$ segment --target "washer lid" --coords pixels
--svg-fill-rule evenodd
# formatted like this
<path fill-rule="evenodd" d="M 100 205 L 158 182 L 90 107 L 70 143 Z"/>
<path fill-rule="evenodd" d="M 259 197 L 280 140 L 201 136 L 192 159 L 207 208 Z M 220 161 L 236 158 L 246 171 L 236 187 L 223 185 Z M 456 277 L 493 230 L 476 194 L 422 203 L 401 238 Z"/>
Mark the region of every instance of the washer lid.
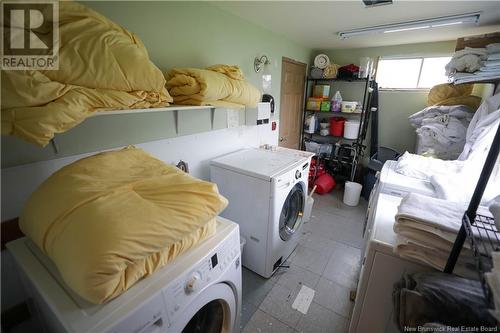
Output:
<path fill-rule="evenodd" d="M 275 151 L 253 148 L 238 151 L 218 158 L 211 161 L 211 164 L 215 166 L 269 181 L 272 178 L 279 175 L 288 170 L 299 165 L 303 162 L 307 161 L 307 157 L 296 154 L 286 153 L 279 150 Z"/>

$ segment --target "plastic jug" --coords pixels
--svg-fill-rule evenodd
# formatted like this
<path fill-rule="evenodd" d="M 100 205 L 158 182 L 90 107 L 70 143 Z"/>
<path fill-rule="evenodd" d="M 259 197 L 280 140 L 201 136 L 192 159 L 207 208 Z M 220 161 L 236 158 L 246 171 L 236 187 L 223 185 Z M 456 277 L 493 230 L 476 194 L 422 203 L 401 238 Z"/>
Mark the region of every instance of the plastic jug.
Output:
<path fill-rule="evenodd" d="M 331 100 L 331 111 L 334 112 L 340 112 L 341 110 L 342 97 L 339 91 L 336 91 L 336 92 Z"/>

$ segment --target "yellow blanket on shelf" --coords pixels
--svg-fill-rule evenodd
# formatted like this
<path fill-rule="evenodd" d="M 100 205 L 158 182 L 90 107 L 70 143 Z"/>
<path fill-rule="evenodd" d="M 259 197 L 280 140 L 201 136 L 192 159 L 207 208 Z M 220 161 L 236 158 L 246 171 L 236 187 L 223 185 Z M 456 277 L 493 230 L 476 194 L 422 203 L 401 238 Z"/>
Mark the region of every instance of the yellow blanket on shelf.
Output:
<path fill-rule="evenodd" d="M 167 89 L 174 100 L 175 104 L 188 105 L 205 105 L 226 106 L 230 103 L 247 106 L 255 107 L 260 100 L 261 94 L 257 88 L 244 80 L 241 71 L 236 66 L 216 65 L 208 69 L 186 68 L 178 68 L 170 70 L 168 73 Z"/>
<path fill-rule="evenodd" d="M 473 110 L 476 111 L 479 106 L 481 102 L 481 98 L 476 96 L 471 95 L 473 90 L 474 84 L 463 84 L 457 85 L 445 83 L 446 84 L 440 84 L 435 86 L 429 91 L 427 104 L 430 106 L 433 105 L 464 105 L 469 107 Z"/>
<path fill-rule="evenodd" d="M 167 106 L 172 100 L 165 87 L 165 79 L 162 73 L 149 59 L 147 51 L 141 41 L 133 34 L 90 9 L 75 2 L 60 1 L 59 18 L 60 43 L 59 54 L 59 70 L 2 71 L 1 106 L 2 135 L 14 135 L 44 147 L 55 134 L 67 131 L 81 122 L 93 112 L 99 109 L 121 109 L 144 108 Z"/>
<path fill-rule="evenodd" d="M 93 303 L 102 303 L 118 296 L 142 278 L 152 274 L 161 267 L 169 263 L 178 255 L 215 233 L 215 218 L 227 205 L 227 200 L 219 194 L 215 184 L 199 180 L 157 159 L 140 149 L 130 147 L 121 150 L 102 153 L 80 160 L 61 169 L 48 178 L 32 195 L 25 206 L 20 219 L 21 230 L 54 262 L 66 284 L 83 298 Z"/>

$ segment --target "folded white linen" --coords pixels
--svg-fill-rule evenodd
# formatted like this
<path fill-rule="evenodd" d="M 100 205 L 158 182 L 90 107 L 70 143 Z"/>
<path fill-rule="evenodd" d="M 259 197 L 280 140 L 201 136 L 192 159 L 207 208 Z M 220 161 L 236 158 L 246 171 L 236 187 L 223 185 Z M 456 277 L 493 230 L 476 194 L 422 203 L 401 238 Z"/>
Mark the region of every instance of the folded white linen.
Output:
<path fill-rule="evenodd" d="M 488 54 L 499 53 L 500 53 L 500 43 L 491 43 L 493 44 L 489 44 L 486 46 L 486 50 Z"/>
<path fill-rule="evenodd" d="M 456 238 L 457 232 L 448 232 L 436 227 L 429 226 L 429 225 L 413 221 L 396 221 L 393 227 L 394 232 L 398 235 L 400 235 L 412 240 L 416 244 L 427 247 L 433 247 L 445 251 L 450 251 Z M 469 247 L 469 243 L 465 243 L 463 247 Z"/>
<path fill-rule="evenodd" d="M 478 70 L 481 72 L 500 72 L 500 65 L 496 65 L 498 66 L 483 66 Z"/>
<path fill-rule="evenodd" d="M 396 243 L 393 251 L 401 257 L 417 261 L 442 271 L 444 268 L 449 257 L 450 251 L 446 251 L 440 250 L 434 247 L 428 247 L 422 246 L 407 238 L 402 236 L 397 236 Z M 467 252 L 463 251 L 462 252 L 453 273 L 463 276 L 470 276 L 476 272 L 472 272 L 465 267 L 474 267 L 474 260 Z"/>
<path fill-rule="evenodd" d="M 412 154 L 406 151 L 398 160 L 395 166 L 395 172 L 414 178 L 425 180 L 430 180 L 432 175 L 439 174 L 457 173 L 463 168 L 463 161 L 446 161 L 439 159 Z"/>
<path fill-rule="evenodd" d="M 418 128 L 422 126 L 422 122 L 426 119 L 434 118 L 438 116 L 444 115 L 448 115 L 457 119 L 466 120 L 468 125 L 474 114 L 474 110 L 464 105 L 440 106 L 435 105 L 424 108 L 424 109 L 409 116 L 408 119 L 410 123 L 413 127 Z"/>
<path fill-rule="evenodd" d="M 419 239 L 422 245 L 427 246 L 433 246 L 445 249 L 452 246 L 455 240 L 456 236 L 462 225 L 462 219 L 469 202 L 451 202 L 446 200 L 430 197 L 415 193 L 408 193 L 402 200 L 398 208 L 393 228 L 396 233 L 403 235 L 415 241 Z M 482 215 L 491 216 L 486 208 L 482 206 L 480 206 L 477 213 Z M 473 232 L 476 237 L 480 237 L 482 233 L 474 229 Z M 492 231 L 490 235 L 492 239 L 496 238 Z"/>
<path fill-rule="evenodd" d="M 456 58 L 452 58 L 449 63 L 445 67 L 445 71 L 447 76 L 449 76 L 456 72 L 467 72 L 471 73 L 476 71 L 482 66 L 482 62 L 480 57 L 474 54 L 466 54 Z"/>
<path fill-rule="evenodd" d="M 446 115 L 445 115 L 423 120 L 422 125 L 417 131 L 417 133 L 425 131 L 434 133 L 432 134 L 440 143 L 445 144 L 452 142 L 459 142 L 463 141 L 465 144 L 466 131 L 468 122 L 463 123 L 459 120 L 453 117 Z"/>
<path fill-rule="evenodd" d="M 433 137 L 428 135 L 424 135 L 417 133 L 417 142 L 415 150 L 416 154 L 425 156 L 429 157 L 433 157 L 444 160 L 456 160 L 461 153 L 463 149 L 465 141 L 455 142 L 451 141 L 445 144 L 442 144 Z"/>
<path fill-rule="evenodd" d="M 500 79 L 500 74 L 495 71 L 493 72 L 483 72 L 477 71 L 473 73 L 456 73 L 452 76 L 452 80 L 454 84 L 472 83 L 480 81 L 493 80 L 495 80 Z M 489 74 L 484 74 L 484 73 L 488 73 Z"/>
<path fill-rule="evenodd" d="M 494 53 L 490 54 L 487 56 L 487 60 L 500 60 L 500 53 Z"/>
<path fill-rule="evenodd" d="M 398 212 L 395 216 L 396 221 L 400 223 L 411 222 L 416 222 L 428 226 L 440 229 L 447 232 L 456 233 L 460 228 L 463 215 L 466 209 L 466 205 L 464 203 L 452 202 L 445 200 L 429 197 L 416 193 L 408 193 L 402 200 L 398 208 Z"/>
<path fill-rule="evenodd" d="M 500 66 L 500 60 L 488 60 L 483 62 L 482 61 L 482 65 L 486 67 L 489 67 Z"/>
<path fill-rule="evenodd" d="M 472 54 L 472 55 L 476 55 L 482 58 L 486 58 L 488 54 L 488 52 L 487 48 L 477 48 L 465 47 L 464 49 L 457 51 L 453 54 L 452 58 L 459 58 L 465 55 Z"/>

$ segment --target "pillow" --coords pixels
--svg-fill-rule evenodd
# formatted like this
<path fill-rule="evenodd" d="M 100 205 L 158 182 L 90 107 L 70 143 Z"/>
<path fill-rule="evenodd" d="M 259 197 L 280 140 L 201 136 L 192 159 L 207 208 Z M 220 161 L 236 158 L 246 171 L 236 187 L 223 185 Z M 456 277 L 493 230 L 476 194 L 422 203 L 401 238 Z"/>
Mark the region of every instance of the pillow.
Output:
<path fill-rule="evenodd" d="M 121 294 L 139 280 L 167 264 L 177 255 L 214 233 L 214 218 L 227 206 L 227 200 L 219 194 L 215 184 L 199 180 L 153 157 L 141 149 L 129 147 L 121 150 L 102 153 L 80 160 L 64 167 L 52 175 L 32 194 L 24 208 L 20 220 L 20 228 L 54 262 L 67 285 L 83 298 L 93 303 L 103 303 Z"/>

